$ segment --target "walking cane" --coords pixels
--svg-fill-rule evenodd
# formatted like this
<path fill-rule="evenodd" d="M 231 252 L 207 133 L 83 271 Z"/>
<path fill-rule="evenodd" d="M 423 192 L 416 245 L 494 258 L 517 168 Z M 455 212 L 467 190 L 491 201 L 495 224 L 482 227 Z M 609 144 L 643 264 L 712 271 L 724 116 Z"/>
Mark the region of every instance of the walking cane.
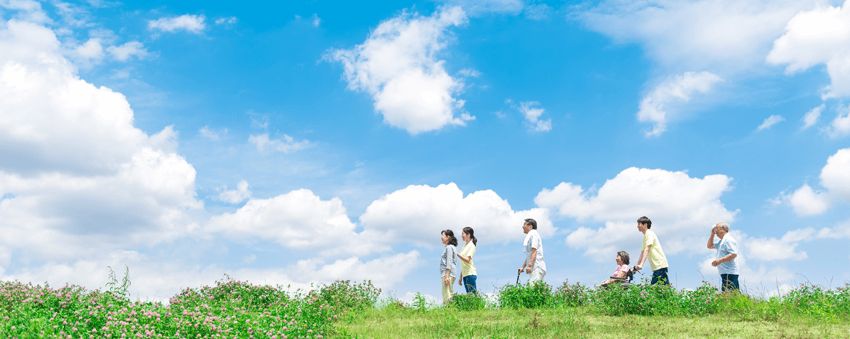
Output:
<path fill-rule="evenodd" d="M 519 285 L 519 281 L 521 272 L 519 269 L 517 272 L 516 285 Z"/>

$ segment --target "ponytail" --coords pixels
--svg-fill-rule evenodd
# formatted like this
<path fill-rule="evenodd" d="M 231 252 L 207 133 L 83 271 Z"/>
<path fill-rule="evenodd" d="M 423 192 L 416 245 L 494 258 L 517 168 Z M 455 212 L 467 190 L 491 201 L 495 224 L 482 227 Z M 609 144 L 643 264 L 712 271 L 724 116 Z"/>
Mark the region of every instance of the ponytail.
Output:
<path fill-rule="evenodd" d="M 445 234 L 448 238 L 448 244 L 452 245 L 457 246 L 458 243 L 456 238 L 452 230 L 447 229 L 440 232 L 443 234 Z"/>
<path fill-rule="evenodd" d="M 477 239 L 474 234 L 474 229 L 470 227 L 464 227 L 462 231 L 462 232 L 468 234 L 471 239 L 473 243 L 473 244 L 477 246 Z"/>

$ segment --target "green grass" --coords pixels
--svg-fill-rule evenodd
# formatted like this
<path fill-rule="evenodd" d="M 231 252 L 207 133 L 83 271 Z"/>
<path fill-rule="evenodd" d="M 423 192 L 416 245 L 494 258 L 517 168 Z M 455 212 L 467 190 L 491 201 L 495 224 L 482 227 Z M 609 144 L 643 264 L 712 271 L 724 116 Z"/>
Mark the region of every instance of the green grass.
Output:
<path fill-rule="evenodd" d="M 434 307 L 420 294 L 410 304 L 391 299 L 376 306 L 380 291 L 369 283 L 337 282 L 310 290 L 293 292 L 279 286 L 258 285 L 227 279 L 210 286 L 182 290 L 167 303 L 132 301 L 126 295 L 130 284 L 126 274 L 121 281 L 112 274 L 105 290 L 89 290 L 74 286 L 58 288 L 14 282 L 0 282 L 0 338 L 19 337 L 90 337 L 229 338 L 233 337 L 280 338 L 429 338 L 612 337 L 725 337 L 850 338 L 850 288 L 823 289 L 813 285 L 803 285 L 780 297 L 754 298 L 736 293 L 722 294 L 707 284 L 692 290 L 678 290 L 663 286 L 637 285 L 597 289 L 566 283 L 555 289 L 544 283 L 504 286 L 492 299 L 474 295 L 459 295 L 446 307 Z"/>
<path fill-rule="evenodd" d="M 799 316 L 767 321 L 739 317 L 733 314 L 717 314 L 696 317 L 676 316 L 644 316 L 634 315 L 614 316 L 602 315 L 590 307 L 535 309 L 506 309 L 492 308 L 475 311 L 462 311 L 452 308 L 441 308 L 424 311 L 388 307 L 381 309 L 373 309 L 338 324 L 336 336 L 358 338 L 577 338 L 648 338 L 665 337 L 688 338 L 722 337 L 759 338 L 850 338 L 850 322 L 838 320 L 825 321 L 821 319 Z"/>

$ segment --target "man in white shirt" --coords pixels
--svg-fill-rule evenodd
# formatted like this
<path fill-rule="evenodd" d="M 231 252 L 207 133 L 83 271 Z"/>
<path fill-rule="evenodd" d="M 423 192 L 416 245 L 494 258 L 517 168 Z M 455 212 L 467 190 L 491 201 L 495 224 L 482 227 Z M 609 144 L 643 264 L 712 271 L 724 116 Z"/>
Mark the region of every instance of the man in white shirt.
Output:
<path fill-rule="evenodd" d="M 542 281 L 546 273 L 546 267 L 543 255 L 543 249 L 542 240 L 537 230 L 537 222 L 533 219 L 524 219 L 522 230 L 526 235 L 524 239 L 523 244 L 526 254 L 526 258 L 522 265 L 518 270 L 518 273 L 524 272 L 530 275 L 528 282 L 533 283 L 537 281 Z"/>

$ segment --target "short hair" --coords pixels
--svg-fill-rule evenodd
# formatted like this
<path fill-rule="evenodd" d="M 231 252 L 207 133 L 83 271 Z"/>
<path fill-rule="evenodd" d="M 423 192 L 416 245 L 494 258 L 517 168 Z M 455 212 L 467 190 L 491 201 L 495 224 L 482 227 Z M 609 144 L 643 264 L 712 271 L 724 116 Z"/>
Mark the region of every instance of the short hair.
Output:
<path fill-rule="evenodd" d="M 643 224 L 647 225 L 647 228 L 651 230 L 652 222 L 648 217 L 644 216 L 641 217 L 637 219 L 637 221 L 639 224 Z"/>
<path fill-rule="evenodd" d="M 616 254 L 620 257 L 624 264 L 628 265 L 630 262 L 629 254 L 625 251 L 620 251 Z"/>
<path fill-rule="evenodd" d="M 530 218 L 528 218 L 524 220 L 525 224 L 529 224 L 533 227 L 531 228 L 537 230 L 537 223 L 534 219 Z"/>
<path fill-rule="evenodd" d="M 725 222 L 720 222 L 716 224 L 717 227 L 722 229 L 727 232 L 729 232 L 729 224 Z"/>

